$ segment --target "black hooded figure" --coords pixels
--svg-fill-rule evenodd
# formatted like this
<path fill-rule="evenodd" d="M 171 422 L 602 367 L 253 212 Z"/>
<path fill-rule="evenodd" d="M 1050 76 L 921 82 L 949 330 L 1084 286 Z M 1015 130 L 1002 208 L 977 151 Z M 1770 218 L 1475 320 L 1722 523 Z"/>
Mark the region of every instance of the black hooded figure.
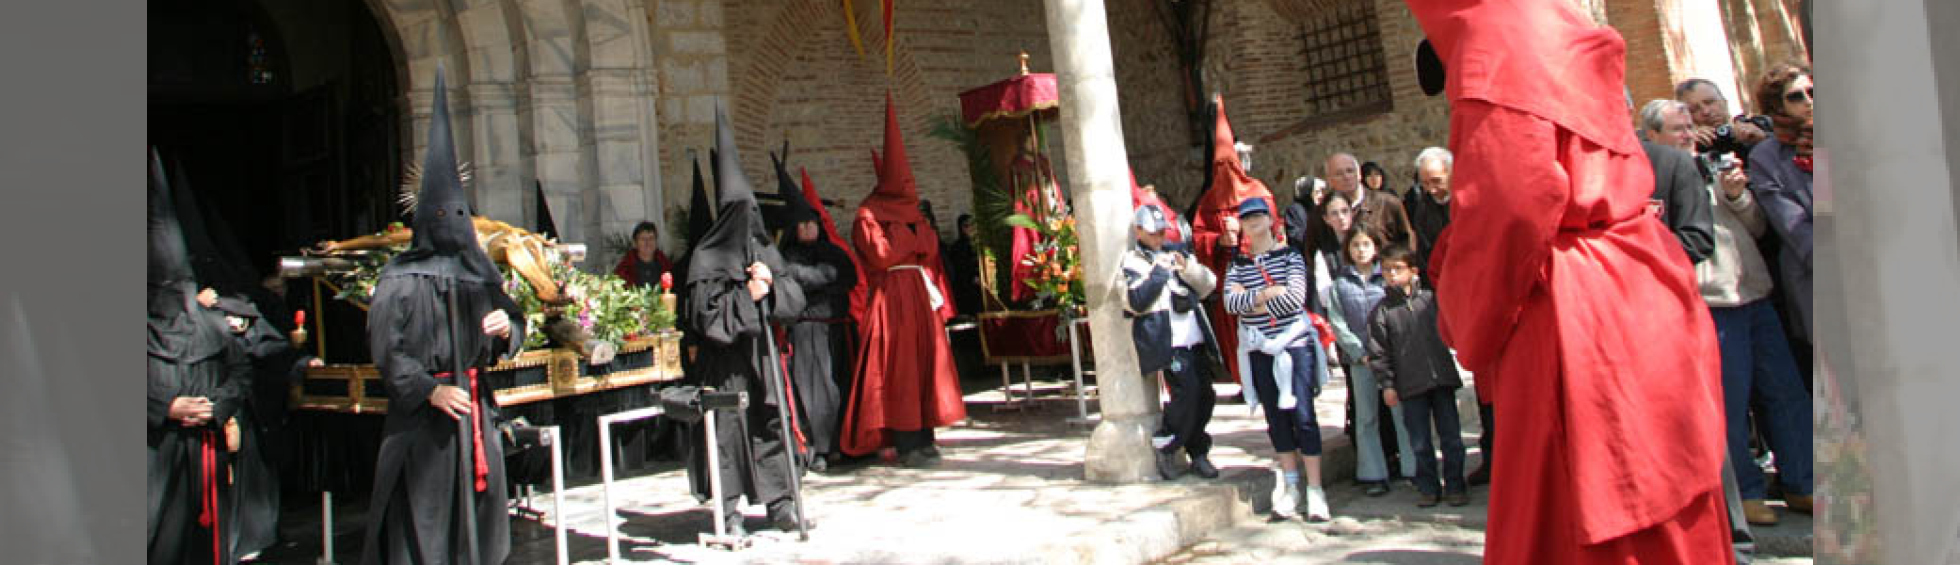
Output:
<path fill-rule="evenodd" d="M 802 289 L 786 275 L 786 264 L 769 239 L 750 184 L 742 173 L 731 128 L 724 109 L 717 107 L 717 180 L 718 212 L 713 226 L 696 242 L 689 259 L 683 295 L 682 325 L 697 336 L 698 354 L 686 379 L 691 384 L 726 391 L 747 391 L 750 403 L 746 412 L 715 411 L 721 483 L 730 533 L 742 534 L 740 497 L 765 504 L 777 528 L 795 528 L 789 464 L 773 388 L 781 386 L 765 342 L 763 315 L 770 312 L 779 322 L 783 314 L 803 311 Z M 706 465 L 706 441 L 699 441 L 689 452 L 689 471 L 694 493 L 704 501 L 711 497 Z M 766 274 L 750 268 L 758 263 L 768 270 Z"/>
<path fill-rule="evenodd" d="M 493 394 L 475 378 L 478 368 L 493 364 L 501 354 L 513 353 L 523 342 L 522 312 L 503 289 L 503 279 L 477 240 L 468 203 L 457 172 L 442 71 L 439 66 L 421 186 L 416 198 L 411 248 L 395 257 L 382 270 L 369 307 L 368 330 L 372 355 L 389 400 L 374 478 L 362 563 L 467 563 L 473 556 L 485 563 L 502 563 L 509 552 L 510 542 L 505 473 Z"/>
<path fill-rule="evenodd" d="M 805 463 L 811 470 L 824 471 L 840 452 L 837 445 L 843 394 L 853 376 L 850 306 L 850 295 L 857 282 L 857 272 L 850 255 L 824 235 L 819 214 L 809 203 L 800 188 L 791 180 L 784 161 L 772 155 L 783 201 L 781 251 L 786 266 L 776 275 L 797 282 L 806 300 L 803 308 L 796 311 L 783 310 L 777 313 L 786 319 L 789 349 L 794 353 L 788 360 L 796 400 L 797 422 L 811 450 Z"/>
<path fill-rule="evenodd" d="M 238 450 L 233 454 L 232 477 L 237 525 L 232 554 L 244 557 L 255 555 L 276 543 L 280 501 L 279 469 L 294 458 L 294 446 L 285 429 L 288 395 L 291 384 L 300 378 L 307 363 L 315 358 L 300 351 L 261 311 L 255 292 L 255 276 L 242 262 L 242 253 L 227 250 L 217 242 L 226 233 L 217 217 L 205 215 L 180 166 L 171 170 L 173 200 L 198 288 L 215 290 L 219 297 L 214 307 L 223 320 L 228 336 L 243 350 L 252 367 L 250 394 L 235 415 Z"/>
<path fill-rule="evenodd" d="M 249 391 L 250 367 L 243 352 L 227 337 L 221 317 L 195 302 L 198 290 L 160 159 L 152 149 L 148 192 L 147 381 L 147 490 L 148 562 L 154 564 L 228 564 L 237 561 L 231 550 L 236 534 L 232 489 L 225 473 L 231 458 L 226 448 L 223 424 L 237 413 Z"/>
<path fill-rule="evenodd" d="M 235 549 L 237 555 L 248 557 L 268 549 L 276 542 L 281 504 L 280 476 L 297 458 L 297 442 L 288 429 L 290 387 L 302 378 L 306 367 L 319 359 L 292 345 L 287 335 L 268 322 L 253 302 L 239 296 L 220 296 L 215 307 L 223 316 L 232 339 L 244 352 L 252 367 L 250 395 L 236 419 L 241 436 L 233 467 L 236 513 L 239 519 Z"/>

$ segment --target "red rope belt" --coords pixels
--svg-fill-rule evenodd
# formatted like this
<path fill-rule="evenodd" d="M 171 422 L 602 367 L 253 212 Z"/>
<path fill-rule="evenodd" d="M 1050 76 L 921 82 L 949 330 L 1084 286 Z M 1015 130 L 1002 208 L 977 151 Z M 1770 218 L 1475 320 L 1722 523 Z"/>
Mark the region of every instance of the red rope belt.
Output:
<path fill-rule="evenodd" d="M 471 399 L 471 412 L 469 416 L 472 433 L 474 468 L 474 489 L 479 493 L 487 490 L 487 478 L 488 470 L 487 459 L 484 452 L 484 439 L 481 427 L 481 407 L 476 393 L 478 372 L 474 367 L 466 371 L 469 379 L 467 390 Z M 449 371 L 432 375 L 439 380 L 453 376 Z"/>
<path fill-rule="evenodd" d="M 202 492 L 200 498 L 201 511 L 198 517 L 198 525 L 211 529 L 211 539 L 214 563 L 221 563 L 221 530 L 219 513 L 218 484 L 217 480 L 218 470 L 217 447 L 216 442 L 221 440 L 214 431 L 207 428 L 200 431 L 201 445 L 199 454 Z"/>

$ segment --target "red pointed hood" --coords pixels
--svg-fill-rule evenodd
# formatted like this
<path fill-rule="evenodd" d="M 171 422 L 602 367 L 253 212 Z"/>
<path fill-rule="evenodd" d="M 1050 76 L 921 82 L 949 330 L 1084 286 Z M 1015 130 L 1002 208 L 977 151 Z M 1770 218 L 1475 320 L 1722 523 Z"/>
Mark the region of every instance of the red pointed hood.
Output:
<path fill-rule="evenodd" d="M 861 262 L 850 243 L 841 237 L 830 214 L 823 204 L 812 179 L 805 169 L 799 168 L 803 196 L 811 208 L 816 210 L 826 239 L 844 251 L 851 258 L 854 268 L 857 272 L 856 283 L 850 295 L 850 315 L 853 320 L 861 320 L 868 297 L 867 280 Z"/>
<path fill-rule="evenodd" d="M 1276 237 L 1283 237 L 1284 229 L 1273 194 L 1263 183 L 1245 173 L 1234 148 L 1235 142 L 1221 96 L 1214 99 L 1216 111 L 1214 134 L 1210 144 L 1212 148 L 1210 188 L 1205 194 L 1201 195 L 1196 217 L 1192 219 L 1194 232 L 1220 233 L 1224 230 L 1223 217 L 1235 217 L 1239 203 L 1248 198 L 1263 198 L 1274 215 L 1273 227 Z M 1247 238 L 1241 238 L 1240 243 L 1242 249 L 1249 245 Z"/>
<path fill-rule="evenodd" d="M 892 97 L 888 91 L 887 98 L 883 160 L 880 164 L 878 185 L 862 202 L 861 207 L 867 209 L 881 222 L 908 223 L 923 223 L 925 219 L 920 211 L 915 180 L 909 165 Z"/>

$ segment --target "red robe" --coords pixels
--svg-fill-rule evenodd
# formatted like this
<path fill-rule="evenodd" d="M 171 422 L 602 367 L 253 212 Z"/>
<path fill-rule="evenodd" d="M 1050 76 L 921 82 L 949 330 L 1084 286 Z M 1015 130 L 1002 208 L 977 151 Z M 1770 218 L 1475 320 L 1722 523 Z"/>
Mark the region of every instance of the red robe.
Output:
<path fill-rule="evenodd" d="M 840 450 L 849 455 L 865 455 L 889 444 L 888 431 L 913 431 L 950 425 L 967 416 L 944 324 L 956 314 L 940 256 L 937 236 L 918 209 L 916 191 L 897 128 L 896 114 L 888 95 L 885 151 L 879 184 L 857 210 L 852 239 L 869 294 L 860 324 L 861 340 L 857 365 L 840 436 Z M 907 267 L 923 267 L 942 298 L 940 307 L 932 308 L 927 282 L 919 270 Z"/>
<path fill-rule="evenodd" d="M 1494 460 L 1485 559 L 1489 563 L 1730 563 L 1733 558 L 1720 487 L 1723 431 L 1717 344 L 1714 329 L 1685 253 L 1657 217 L 1644 212 L 1654 185 L 1650 167 L 1633 134 L 1623 102 L 1624 43 L 1612 29 L 1595 25 L 1565 0 L 1409 0 L 1411 8 L 1446 64 L 1454 155 L 1452 222 L 1439 239 L 1431 263 L 1437 283 L 1441 332 L 1492 399 L 1503 456 Z"/>
<path fill-rule="evenodd" d="M 1221 96 L 1214 100 L 1217 110 L 1212 147 L 1211 171 L 1212 175 L 1211 188 L 1201 196 L 1192 223 L 1192 249 L 1197 258 L 1221 281 L 1226 280 L 1226 272 L 1235 253 L 1248 249 L 1248 239 L 1239 233 L 1237 248 L 1220 248 L 1220 240 L 1226 231 L 1237 231 L 1237 209 L 1241 201 L 1255 197 L 1264 199 L 1273 218 L 1272 226 L 1279 241 L 1284 241 L 1284 227 L 1273 195 L 1262 182 L 1246 174 L 1234 148 L 1234 139 L 1225 112 Z M 1225 359 L 1226 372 L 1213 378 L 1220 382 L 1234 382 L 1239 374 L 1236 354 L 1236 317 L 1225 312 L 1221 300 L 1206 301 L 1207 311 L 1219 350 Z"/>

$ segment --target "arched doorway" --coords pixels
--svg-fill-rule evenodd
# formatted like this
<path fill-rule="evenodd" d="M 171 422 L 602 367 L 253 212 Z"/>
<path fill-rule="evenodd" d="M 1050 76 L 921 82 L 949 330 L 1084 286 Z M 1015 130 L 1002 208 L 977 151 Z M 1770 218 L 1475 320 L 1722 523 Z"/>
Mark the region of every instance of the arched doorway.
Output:
<path fill-rule="evenodd" d="M 270 274 L 276 256 L 291 253 L 318 240 L 377 231 L 398 217 L 394 195 L 401 169 L 403 118 L 399 58 L 376 17 L 362 0 L 150 0 L 149 7 L 148 138 L 173 169 L 181 169 L 213 223 L 223 223 L 258 275 Z"/>

